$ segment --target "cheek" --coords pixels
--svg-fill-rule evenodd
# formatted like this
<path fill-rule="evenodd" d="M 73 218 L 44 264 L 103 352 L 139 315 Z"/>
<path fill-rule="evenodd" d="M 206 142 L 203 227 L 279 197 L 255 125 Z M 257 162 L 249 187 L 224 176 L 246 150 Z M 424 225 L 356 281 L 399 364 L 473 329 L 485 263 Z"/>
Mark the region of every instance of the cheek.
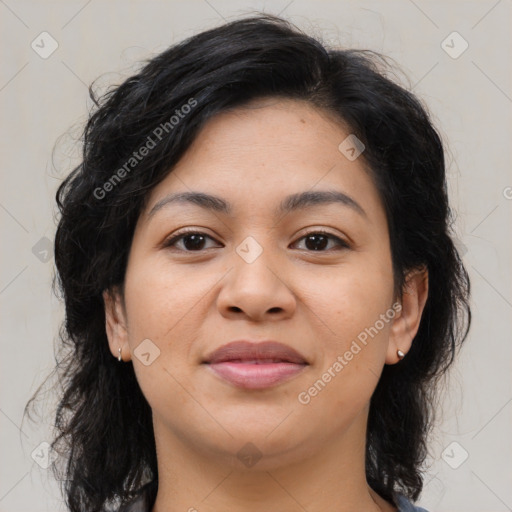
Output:
<path fill-rule="evenodd" d="M 127 268 L 125 289 L 129 342 L 135 374 L 144 395 L 154 410 L 158 410 L 163 407 L 178 408 L 187 402 L 187 395 L 178 383 L 186 381 L 185 374 L 190 363 L 189 358 L 190 348 L 197 336 L 198 329 L 201 324 L 200 317 L 206 315 L 204 308 L 205 301 L 201 301 L 212 287 L 207 277 L 194 279 L 180 271 L 179 266 L 174 266 L 171 272 L 171 265 L 162 258 L 155 258 L 152 262 L 139 260 L 134 257 Z M 143 340 L 151 340 L 146 351 L 150 353 L 151 363 L 146 365 L 140 356 Z M 193 383 L 188 383 L 187 388 L 191 393 L 194 389 Z"/>
<path fill-rule="evenodd" d="M 315 285 L 303 289 L 303 295 L 305 303 L 312 308 L 325 328 L 326 334 L 341 343 L 356 337 L 364 329 L 371 326 L 391 306 L 393 286 L 391 271 L 386 270 L 382 267 L 373 266 L 362 261 L 361 264 L 347 265 L 335 270 L 331 269 L 323 276 L 317 276 L 311 281 Z"/>
<path fill-rule="evenodd" d="M 182 268 L 178 265 L 171 265 L 165 257 L 158 255 L 152 262 L 133 259 L 128 267 L 126 275 L 125 295 L 129 329 L 129 341 L 135 373 L 144 395 L 152 405 L 162 402 L 178 406 L 188 398 L 177 382 L 187 382 L 187 389 L 191 392 L 195 391 L 194 382 L 190 380 L 190 371 L 197 363 L 193 352 L 198 340 L 202 340 L 203 327 L 211 306 L 211 295 L 223 273 L 209 272 Z M 138 356 L 142 349 L 141 341 L 149 339 L 154 346 L 149 343 L 150 353 L 153 349 L 158 356 L 147 367 Z"/>
<path fill-rule="evenodd" d="M 201 307 L 201 299 L 205 298 L 216 282 L 215 276 L 209 276 L 202 273 L 200 277 L 197 272 L 186 271 L 178 265 L 172 265 L 166 259 L 164 254 L 145 261 L 134 258 L 130 263 L 127 270 L 125 292 L 127 310 L 130 326 L 130 335 L 152 337 L 165 341 L 166 335 L 180 328 L 183 319 Z"/>
<path fill-rule="evenodd" d="M 391 268 L 386 268 L 385 261 L 374 260 L 373 265 L 366 261 L 341 268 L 322 283 L 315 294 L 309 293 L 309 305 L 320 322 L 321 335 L 318 341 L 322 348 L 316 369 L 310 383 L 310 387 L 303 390 L 306 394 L 302 403 L 309 400 L 314 407 L 319 407 L 318 414 L 330 414 L 331 408 L 344 407 L 355 412 L 363 407 L 369 400 L 376 386 L 385 361 L 390 329 L 395 312 L 392 308 L 393 288 Z"/>
<path fill-rule="evenodd" d="M 304 389 L 301 403 L 308 402 L 307 406 L 316 414 L 330 417 L 340 411 L 350 412 L 349 418 L 360 411 L 368 402 L 378 382 L 385 360 L 389 334 L 394 312 L 392 308 L 393 284 L 391 267 L 386 265 L 385 259 L 371 261 L 362 261 L 359 264 L 341 269 L 336 278 L 330 280 L 328 287 L 329 293 L 317 296 L 318 314 L 329 328 L 324 330 L 323 356 L 308 389 Z"/>
<path fill-rule="evenodd" d="M 385 361 L 392 316 L 386 317 L 386 312 L 390 310 L 385 307 L 383 300 L 369 300 L 374 295 L 366 296 L 360 287 L 356 287 L 353 294 L 340 299 L 341 306 L 334 310 L 331 305 L 332 314 L 327 320 L 329 329 L 325 329 L 320 343 L 322 347 L 321 354 L 307 383 L 301 388 L 296 400 L 310 412 L 312 417 L 322 417 L 326 423 L 342 423 L 350 418 L 354 418 L 369 402 L 377 384 Z"/>

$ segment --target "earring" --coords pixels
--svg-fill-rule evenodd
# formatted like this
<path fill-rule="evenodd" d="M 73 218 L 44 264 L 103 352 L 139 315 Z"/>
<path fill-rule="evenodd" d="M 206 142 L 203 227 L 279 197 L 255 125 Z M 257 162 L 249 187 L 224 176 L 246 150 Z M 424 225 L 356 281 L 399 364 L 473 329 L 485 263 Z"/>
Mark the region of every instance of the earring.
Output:
<path fill-rule="evenodd" d="M 399 348 L 397 351 L 397 356 L 398 354 L 399 359 L 403 359 L 405 355 Z"/>
<path fill-rule="evenodd" d="M 122 353 L 122 349 L 120 346 L 118 349 L 118 358 L 117 358 L 120 363 L 122 360 L 121 351 Z"/>

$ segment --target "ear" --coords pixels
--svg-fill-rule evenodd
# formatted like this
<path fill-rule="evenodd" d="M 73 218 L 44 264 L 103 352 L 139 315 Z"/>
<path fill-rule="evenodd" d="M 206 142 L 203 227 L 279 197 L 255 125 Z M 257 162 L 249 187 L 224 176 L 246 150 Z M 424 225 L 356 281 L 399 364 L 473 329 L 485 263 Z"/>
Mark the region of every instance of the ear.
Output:
<path fill-rule="evenodd" d="M 127 361 L 131 360 L 131 354 L 128 341 L 128 332 L 126 318 L 126 313 L 119 288 L 116 287 L 112 289 L 104 290 L 103 295 L 105 310 L 106 329 L 110 350 L 113 356 L 117 358 L 119 355 L 119 348 L 121 348 L 122 361 Z"/>
<path fill-rule="evenodd" d="M 401 361 L 397 354 L 397 350 L 401 350 L 405 355 L 409 351 L 420 324 L 422 314 L 428 295 L 428 270 L 424 267 L 408 272 L 401 299 L 401 308 L 395 316 L 391 327 L 387 354 L 385 364 L 394 364 Z"/>

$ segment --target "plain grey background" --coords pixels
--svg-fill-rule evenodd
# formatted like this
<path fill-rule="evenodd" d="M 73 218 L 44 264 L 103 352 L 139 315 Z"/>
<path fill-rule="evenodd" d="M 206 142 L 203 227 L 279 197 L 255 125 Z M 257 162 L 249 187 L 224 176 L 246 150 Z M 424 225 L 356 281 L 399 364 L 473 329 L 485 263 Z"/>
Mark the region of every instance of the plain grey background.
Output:
<path fill-rule="evenodd" d="M 457 216 L 457 241 L 472 281 L 473 327 L 443 393 L 442 415 L 432 438 L 424 491 L 418 504 L 433 512 L 512 511 L 512 403 L 510 323 L 512 305 L 510 216 L 512 207 L 511 144 L 512 75 L 511 70 L 511 0 L 454 1 L 399 0 L 391 1 L 330 1 L 278 0 L 273 2 L 212 0 L 164 1 L 49 0 L 45 1 L 0 0 L 1 65 L 0 69 L 1 157 L 0 217 L 2 236 L 2 264 L 0 268 L 1 346 L 0 373 L 0 512 L 65 510 L 56 483 L 42 461 L 54 405 L 50 395 L 43 406 L 47 416 L 35 425 L 21 419 L 25 403 L 54 366 L 54 349 L 64 310 L 50 289 L 54 268 L 51 246 L 55 230 L 55 191 L 62 178 L 78 163 L 79 147 L 74 144 L 91 105 L 86 87 L 101 75 L 100 84 L 118 83 L 137 69 L 137 62 L 151 56 L 190 35 L 256 10 L 282 15 L 330 45 L 374 49 L 395 59 L 411 82 L 403 82 L 426 102 L 447 146 L 448 181 L 452 207 Z"/>

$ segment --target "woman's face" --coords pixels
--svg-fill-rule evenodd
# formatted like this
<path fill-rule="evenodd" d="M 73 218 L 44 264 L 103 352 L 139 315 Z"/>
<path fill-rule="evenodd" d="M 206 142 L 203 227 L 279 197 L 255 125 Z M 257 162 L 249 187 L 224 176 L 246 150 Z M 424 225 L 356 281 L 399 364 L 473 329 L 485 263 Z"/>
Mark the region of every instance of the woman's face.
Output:
<path fill-rule="evenodd" d="M 341 125 L 305 102 L 269 99 L 213 117 L 175 168 L 152 192 L 136 227 L 126 273 L 124 303 L 116 320 L 109 316 L 109 339 L 113 356 L 122 345 L 124 360 L 132 359 L 138 382 L 153 411 L 154 431 L 192 447 L 199 452 L 234 462 L 241 448 L 261 455 L 260 468 L 295 460 L 320 450 L 358 424 L 364 433 L 368 404 L 385 363 L 397 363 L 396 348 L 406 351 L 415 332 L 403 335 L 398 304 L 394 303 L 391 252 L 385 212 L 375 187 L 347 140 L 340 151 L 339 147 L 350 134 Z M 276 341 L 296 350 L 308 364 L 277 363 L 266 366 L 267 378 L 250 361 L 213 365 L 204 362 L 215 349 L 235 340 Z M 170 200 L 179 192 L 215 196 L 216 200 Z M 196 233 L 167 243 L 185 230 Z M 211 369 L 215 367 L 232 376 L 232 380 Z"/>

